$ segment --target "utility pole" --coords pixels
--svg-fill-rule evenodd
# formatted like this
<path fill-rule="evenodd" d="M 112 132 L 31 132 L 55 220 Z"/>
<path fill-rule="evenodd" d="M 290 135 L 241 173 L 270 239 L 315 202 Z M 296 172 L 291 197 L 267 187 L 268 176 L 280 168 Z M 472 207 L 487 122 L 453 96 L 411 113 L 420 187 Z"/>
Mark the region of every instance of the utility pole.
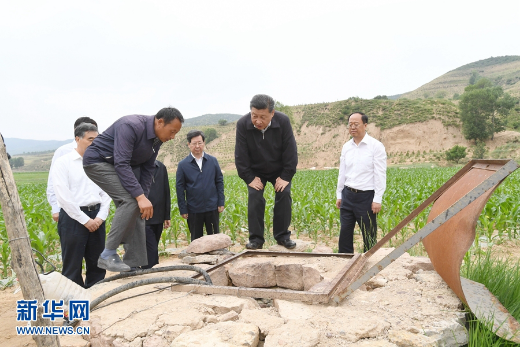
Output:
<path fill-rule="evenodd" d="M 7 157 L 5 145 L 0 136 L 0 205 L 2 210 L 11 251 L 11 265 L 13 270 L 16 274 L 25 300 L 37 300 L 39 306 L 37 312 L 37 319 L 34 326 L 52 326 L 51 322 L 47 319 L 42 318 L 43 309 L 41 305 L 44 301 L 44 296 L 42 287 L 39 279 L 36 265 L 33 257 L 30 239 L 27 230 L 22 206 L 12 172 Z M 39 347 L 60 347 L 59 336 L 47 335 L 33 335 L 33 338 Z"/>

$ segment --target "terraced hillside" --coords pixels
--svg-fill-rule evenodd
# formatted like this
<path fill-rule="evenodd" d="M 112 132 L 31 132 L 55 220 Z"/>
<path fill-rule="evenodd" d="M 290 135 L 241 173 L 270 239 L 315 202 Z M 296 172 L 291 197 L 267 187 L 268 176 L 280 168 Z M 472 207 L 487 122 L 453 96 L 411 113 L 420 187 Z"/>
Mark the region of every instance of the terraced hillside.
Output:
<path fill-rule="evenodd" d="M 419 98 L 434 98 L 440 96 L 451 99 L 455 93 L 462 94 L 473 72 L 477 72 L 479 76 L 485 77 L 489 79 L 495 84 L 501 86 L 507 92 L 516 97 L 520 97 L 520 56 L 505 56 L 501 57 L 493 57 L 464 65 L 449 72 L 429 82 L 413 91 L 401 95 L 400 98 L 416 99 Z"/>

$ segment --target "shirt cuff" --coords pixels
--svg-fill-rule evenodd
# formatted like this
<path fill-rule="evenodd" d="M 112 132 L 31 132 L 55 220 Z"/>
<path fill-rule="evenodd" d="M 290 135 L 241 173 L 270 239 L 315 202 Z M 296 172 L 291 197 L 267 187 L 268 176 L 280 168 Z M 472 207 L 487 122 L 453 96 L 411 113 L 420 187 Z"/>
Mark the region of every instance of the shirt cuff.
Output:
<path fill-rule="evenodd" d="M 51 211 L 52 214 L 59 213 L 60 211 L 60 207 L 56 205 L 55 206 L 51 206 L 51 210 L 52 212 Z"/>
<path fill-rule="evenodd" d="M 83 214 L 79 217 L 77 221 L 81 224 L 84 225 L 90 220 L 90 217 L 88 216 L 84 213 L 81 213 Z"/>
<path fill-rule="evenodd" d="M 373 202 L 381 204 L 382 202 L 382 196 L 374 196 L 373 201 Z"/>

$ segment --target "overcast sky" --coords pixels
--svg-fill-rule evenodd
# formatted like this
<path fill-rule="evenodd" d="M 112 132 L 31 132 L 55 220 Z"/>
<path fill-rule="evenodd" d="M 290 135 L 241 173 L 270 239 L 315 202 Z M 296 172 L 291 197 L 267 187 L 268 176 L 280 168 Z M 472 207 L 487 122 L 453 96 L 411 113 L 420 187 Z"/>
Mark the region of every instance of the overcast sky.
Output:
<path fill-rule="evenodd" d="M 152 115 L 165 106 L 177 107 L 186 118 L 212 113 L 247 113 L 249 101 L 254 94 L 265 93 L 289 105 L 341 100 L 354 96 L 372 98 L 379 94 L 392 95 L 410 91 L 459 66 L 489 57 L 520 54 L 520 1 L 304 1 L 131 1 L 46 1 L 2 0 L 0 4 L 0 131 L 5 137 L 46 140 L 72 139 L 73 121 L 83 115 L 93 117 L 103 130 L 119 117 L 130 114 Z"/>

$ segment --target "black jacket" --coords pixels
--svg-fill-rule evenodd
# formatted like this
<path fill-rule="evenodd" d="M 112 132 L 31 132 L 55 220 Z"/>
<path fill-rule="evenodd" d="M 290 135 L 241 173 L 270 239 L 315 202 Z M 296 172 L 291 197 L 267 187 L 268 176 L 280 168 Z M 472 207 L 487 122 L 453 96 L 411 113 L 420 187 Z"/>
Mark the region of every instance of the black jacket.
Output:
<path fill-rule="evenodd" d="M 146 225 L 157 224 L 162 224 L 166 220 L 171 220 L 171 200 L 170 189 L 167 170 L 164 164 L 159 161 L 155 161 L 155 166 L 152 178 L 152 182 L 148 198 L 153 205 L 153 217 L 146 221 Z"/>
<path fill-rule="evenodd" d="M 256 176 L 267 178 L 281 177 L 284 181 L 290 181 L 296 172 L 298 159 L 296 142 L 288 116 L 276 110 L 271 121 L 271 126 L 266 130 L 264 134 L 259 130 L 255 128 L 251 120 L 251 113 L 245 115 L 238 120 L 236 130 L 235 163 L 239 177 L 243 179 L 247 185 L 252 182 Z"/>
<path fill-rule="evenodd" d="M 186 158 L 179 162 L 176 177 L 176 189 L 178 205 L 180 214 L 201 213 L 217 210 L 217 206 L 224 206 L 225 201 L 223 175 L 216 158 L 206 153 L 204 153 L 201 171 L 194 158 L 190 153 Z"/>

